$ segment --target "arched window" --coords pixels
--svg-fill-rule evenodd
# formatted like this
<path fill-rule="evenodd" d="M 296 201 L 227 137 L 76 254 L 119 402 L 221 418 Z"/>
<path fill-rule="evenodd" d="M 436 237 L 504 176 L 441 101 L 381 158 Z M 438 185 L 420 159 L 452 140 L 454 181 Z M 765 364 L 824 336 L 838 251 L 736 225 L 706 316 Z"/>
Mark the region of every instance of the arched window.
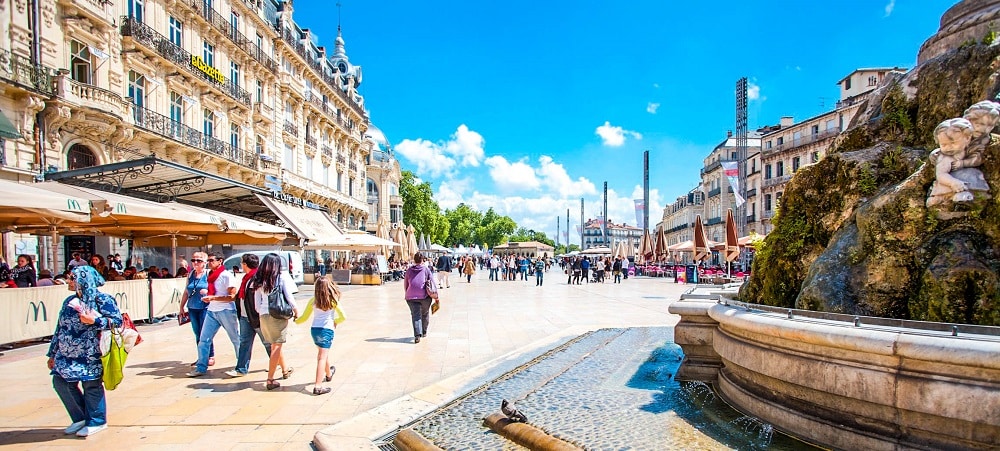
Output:
<path fill-rule="evenodd" d="M 67 167 L 69 170 L 85 168 L 95 166 L 97 165 L 97 159 L 93 152 L 86 146 L 81 144 L 75 144 L 67 151 Z"/>
<path fill-rule="evenodd" d="M 352 213 L 349 217 L 348 222 L 348 227 L 350 228 L 354 228 L 355 226 L 355 217 Z"/>
<path fill-rule="evenodd" d="M 344 223 L 344 221 L 343 212 L 340 210 L 337 211 L 336 219 L 338 224 L 343 225 Z"/>
<path fill-rule="evenodd" d="M 367 199 L 367 204 L 379 204 L 379 191 L 377 183 L 373 180 L 369 178 L 366 183 Z"/>

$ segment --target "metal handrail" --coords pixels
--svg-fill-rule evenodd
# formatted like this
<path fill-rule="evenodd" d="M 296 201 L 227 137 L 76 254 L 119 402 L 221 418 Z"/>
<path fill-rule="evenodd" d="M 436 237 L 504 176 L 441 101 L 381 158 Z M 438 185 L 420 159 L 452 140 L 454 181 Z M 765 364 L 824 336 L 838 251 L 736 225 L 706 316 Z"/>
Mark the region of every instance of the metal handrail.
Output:
<path fill-rule="evenodd" d="M 133 110 L 133 119 L 136 126 L 156 134 L 221 157 L 247 167 L 256 168 L 256 155 L 250 152 L 246 152 L 239 148 L 189 127 L 168 117 L 134 104 L 130 104 Z"/>
<path fill-rule="evenodd" d="M 815 311 L 748 303 L 721 297 L 717 303 L 729 306 L 743 308 L 751 313 L 756 311 L 784 315 L 791 319 L 804 318 L 851 323 L 856 327 L 869 326 L 898 328 L 929 332 L 945 333 L 954 336 L 961 334 L 970 334 L 994 337 L 1000 337 L 1000 327 L 964 324 L 908 320 L 836 313 Z"/>
<path fill-rule="evenodd" d="M 5 49 L 0 49 L 0 78 L 13 82 L 22 86 L 51 96 L 56 94 L 56 88 L 53 82 L 54 78 L 54 71 L 44 66 L 32 64 L 28 58 L 13 53 Z"/>
<path fill-rule="evenodd" d="M 220 90 L 236 100 L 249 106 L 251 97 L 249 93 L 241 88 L 230 79 L 221 82 L 208 74 L 192 66 L 192 55 L 147 25 L 129 16 L 122 16 L 120 30 L 121 36 L 127 36 L 138 42 L 193 74 L 209 82 L 210 85 L 221 85 Z"/>
<path fill-rule="evenodd" d="M 204 19 L 230 40 L 238 47 L 271 72 L 277 73 L 277 63 L 273 60 L 254 42 L 245 37 L 245 36 L 220 14 L 202 0 L 192 0 L 188 2 L 180 2 L 189 6 L 193 9 Z"/>

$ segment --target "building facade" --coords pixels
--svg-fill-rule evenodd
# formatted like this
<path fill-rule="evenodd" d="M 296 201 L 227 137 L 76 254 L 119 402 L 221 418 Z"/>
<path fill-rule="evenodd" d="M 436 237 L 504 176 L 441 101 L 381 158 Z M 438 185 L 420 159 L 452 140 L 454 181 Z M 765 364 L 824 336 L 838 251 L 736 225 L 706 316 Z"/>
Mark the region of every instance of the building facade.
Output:
<path fill-rule="evenodd" d="M 799 169 L 817 162 L 824 157 L 830 145 L 852 120 L 866 96 L 877 87 L 888 73 L 902 71 L 899 67 L 883 68 L 857 69 L 839 82 L 841 96 L 835 109 L 797 123 L 790 117 L 782 118 L 780 126 L 762 136 L 761 161 L 763 171 L 756 209 L 762 213 L 758 233 L 767 234 L 773 229 L 773 217 L 777 213 L 781 198 L 787 184 Z"/>
<path fill-rule="evenodd" d="M 365 137 L 370 143 L 371 150 L 366 161 L 367 169 L 366 192 L 368 208 L 368 213 L 366 227 L 367 231 L 375 231 L 379 221 L 383 220 L 392 227 L 398 228 L 403 226 L 402 219 L 402 209 L 403 203 L 399 191 L 401 175 L 401 168 L 389 143 L 382 132 L 372 124 L 366 133 Z"/>
<path fill-rule="evenodd" d="M 701 187 L 690 190 L 686 195 L 678 197 L 674 202 L 665 206 L 660 223 L 656 225 L 655 232 L 657 233 L 663 228 L 669 246 L 694 239 L 694 227 L 696 216 L 705 212 L 705 194 Z M 690 261 L 690 256 L 681 256 L 680 261 L 685 262 Z"/>
<path fill-rule="evenodd" d="M 273 203 L 320 211 L 342 229 L 366 229 L 373 213 L 389 212 L 393 192 L 391 172 L 399 167 L 381 146 L 377 158 L 371 158 L 375 142 L 364 137 L 371 123 L 358 89 L 362 80 L 362 69 L 349 61 L 339 26 L 332 53 L 317 44 L 319 39 L 295 21 L 291 2 L 272 0 L 210 0 L 187 2 L 164 0 L 37 0 L 25 2 L 0 2 L 0 29 L 9 39 L 0 40 L 0 110 L 14 128 L 1 143 L 0 178 L 25 182 L 45 179 L 103 188 L 160 201 L 173 200 L 209 207 L 289 226 L 296 235 L 305 235 L 292 218 L 276 213 Z M 386 203 L 372 209 L 367 189 L 370 169 L 377 169 Z M 300 243 L 315 236 L 299 236 Z"/>
<path fill-rule="evenodd" d="M 620 242 L 624 242 L 626 246 L 636 252 L 641 241 L 643 229 L 623 223 L 619 225 L 608 220 L 606 224 L 600 219 L 591 219 L 585 222 L 583 229 L 583 234 L 584 250 L 595 247 L 609 247 L 613 252 Z M 607 235 L 606 238 L 604 230 L 605 226 Z"/>
<path fill-rule="evenodd" d="M 701 185 L 704 192 L 704 210 L 701 214 L 705 225 L 705 229 L 708 239 L 715 241 L 725 240 L 725 220 L 728 209 L 732 209 L 736 212 L 736 196 L 730 183 L 724 172 L 723 164 L 728 163 L 738 163 L 739 148 L 737 144 L 737 140 L 729 131 L 727 138 L 718 145 L 705 157 L 703 166 L 701 170 Z M 747 156 L 759 153 L 761 138 L 761 131 L 749 131 L 747 137 Z M 748 163 L 747 173 L 750 173 L 751 167 Z M 749 206 L 747 212 L 752 211 Z"/>

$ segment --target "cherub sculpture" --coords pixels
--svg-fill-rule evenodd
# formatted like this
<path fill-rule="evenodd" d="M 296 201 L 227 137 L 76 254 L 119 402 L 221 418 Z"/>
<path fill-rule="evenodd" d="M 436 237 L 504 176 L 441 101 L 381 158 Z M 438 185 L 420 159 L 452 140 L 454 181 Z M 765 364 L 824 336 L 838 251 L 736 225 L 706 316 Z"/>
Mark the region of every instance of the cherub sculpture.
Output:
<path fill-rule="evenodd" d="M 955 118 L 944 121 L 935 128 L 934 135 L 939 147 L 930 153 L 929 162 L 934 166 L 936 178 L 926 202 L 928 207 L 954 203 L 971 202 L 975 197 L 971 191 L 989 191 L 981 170 L 975 168 L 982 163 L 982 150 L 985 146 L 970 151 L 970 143 L 974 140 L 975 125 L 966 118 Z"/>

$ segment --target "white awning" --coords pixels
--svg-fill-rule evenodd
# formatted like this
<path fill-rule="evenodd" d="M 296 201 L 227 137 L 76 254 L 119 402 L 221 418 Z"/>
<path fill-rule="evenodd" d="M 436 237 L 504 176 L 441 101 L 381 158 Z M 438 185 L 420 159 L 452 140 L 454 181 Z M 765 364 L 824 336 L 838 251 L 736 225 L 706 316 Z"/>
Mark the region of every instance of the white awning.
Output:
<path fill-rule="evenodd" d="M 320 210 L 300 207 L 276 200 L 263 195 L 256 194 L 258 198 L 280 218 L 299 238 L 311 241 L 324 241 L 344 235 L 340 228 L 327 214 Z"/>

